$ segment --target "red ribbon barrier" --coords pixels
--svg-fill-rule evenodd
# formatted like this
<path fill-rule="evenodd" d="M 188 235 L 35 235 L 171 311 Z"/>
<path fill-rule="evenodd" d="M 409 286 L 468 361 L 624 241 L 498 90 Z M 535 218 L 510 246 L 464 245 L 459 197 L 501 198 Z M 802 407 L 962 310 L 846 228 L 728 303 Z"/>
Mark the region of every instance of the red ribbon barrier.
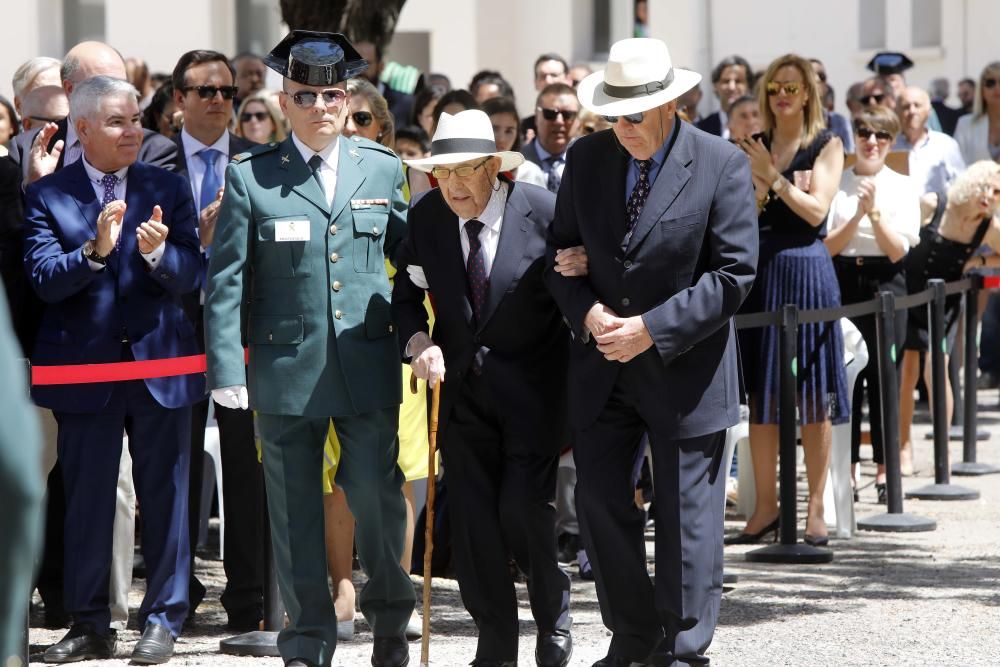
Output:
<path fill-rule="evenodd" d="M 52 366 L 31 366 L 31 382 L 33 386 L 77 384 L 139 380 L 199 373 L 205 373 L 207 367 L 205 354 L 154 360 L 142 360 L 123 362 Z M 249 360 L 249 350 L 244 348 L 244 358 L 246 364 Z"/>
<path fill-rule="evenodd" d="M 1000 288 L 1000 276 L 985 276 L 983 280 L 983 287 L 987 289 L 991 289 Z"/>

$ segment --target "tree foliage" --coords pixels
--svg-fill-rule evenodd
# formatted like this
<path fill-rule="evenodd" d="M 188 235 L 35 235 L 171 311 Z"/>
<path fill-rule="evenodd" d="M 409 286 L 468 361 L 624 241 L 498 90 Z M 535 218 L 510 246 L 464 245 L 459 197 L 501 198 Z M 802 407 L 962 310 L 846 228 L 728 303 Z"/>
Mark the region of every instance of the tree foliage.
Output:
<path fill-rule="evenodd" d="M 280 7 L 283 19 L 290 29 L 300 29 L 344 33 L 352 42 L 369 41 L 383 48 L 388 45 L 395 30 L 399 14 L 406 0 L 280 0 Z"/>

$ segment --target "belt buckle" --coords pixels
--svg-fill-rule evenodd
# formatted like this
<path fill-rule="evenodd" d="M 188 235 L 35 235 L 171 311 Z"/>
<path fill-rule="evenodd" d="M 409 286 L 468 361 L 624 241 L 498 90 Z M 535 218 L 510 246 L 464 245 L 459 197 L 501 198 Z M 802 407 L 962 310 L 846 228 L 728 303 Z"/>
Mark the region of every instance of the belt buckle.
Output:
<path fill-rule="evenodd" d="M 864 257 L 862 256 L 858 256 L 855 258 L 855 262 L 856 266 L 860 267 L 864 265 Z"/>

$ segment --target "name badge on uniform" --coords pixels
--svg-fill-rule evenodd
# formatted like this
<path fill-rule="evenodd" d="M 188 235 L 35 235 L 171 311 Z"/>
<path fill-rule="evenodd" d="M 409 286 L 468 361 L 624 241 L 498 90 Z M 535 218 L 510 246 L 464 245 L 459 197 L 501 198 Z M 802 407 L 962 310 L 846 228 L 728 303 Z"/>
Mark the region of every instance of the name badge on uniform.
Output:
<path fill-rule="evenodd" d="M 389 203 L 389 200 L 384 198 L 375 198 L 373 199 L 351 199 L 350 204 L 352 210 L 359 210 L 372 208 L 374 206 L 388 207 Z"/>
<path fill-rule="evenodd" d="M 308 219 L 303 219 L 299 220 L 282 220 L 276 221 L 275 228 L 275 242 L 283 242 L 308 241 L 310 238 L 310 223 Z"/>

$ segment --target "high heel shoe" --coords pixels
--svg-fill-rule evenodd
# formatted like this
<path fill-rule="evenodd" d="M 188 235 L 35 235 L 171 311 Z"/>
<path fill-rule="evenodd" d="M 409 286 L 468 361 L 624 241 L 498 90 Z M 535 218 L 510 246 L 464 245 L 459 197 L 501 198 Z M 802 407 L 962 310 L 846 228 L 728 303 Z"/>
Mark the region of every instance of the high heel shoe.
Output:
<path fill-rule="evenodd" d="M 806 533 L 803 540 L 807 545 L 815 547 L 823 547 L 829 545 L 829 540 L 828 536 L 814 536 Z"/>
<path fill-rule="evenodd" d="M 774 541 L 777 542 L 778 538 L 778 531 L 780 520 L 779 516 L 757 533 L 748 533 L 744 531 L 738 534 L 724 538 L 724 545 L 751 544 L 760 542 L 768 534 L 774 532 Z"/>
<path fill-rule="evenodd" d="M 875 487 L 877 494 L 877 504 L 886 505 L 887 503 L 887 488 L 885 483 L 876 483 Z"/>

